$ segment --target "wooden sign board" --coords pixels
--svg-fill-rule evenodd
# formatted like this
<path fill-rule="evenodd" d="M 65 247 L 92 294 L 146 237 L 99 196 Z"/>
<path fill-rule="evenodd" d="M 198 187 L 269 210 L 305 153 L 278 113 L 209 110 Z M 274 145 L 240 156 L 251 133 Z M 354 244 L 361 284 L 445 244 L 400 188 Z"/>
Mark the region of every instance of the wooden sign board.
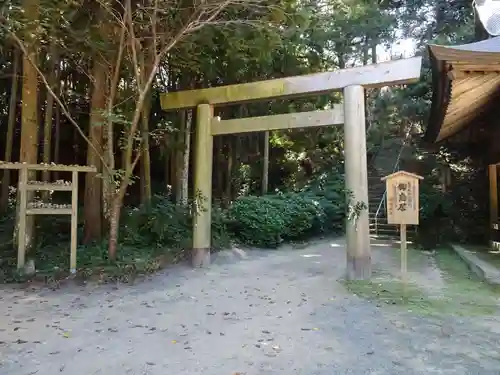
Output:
<path fill-rule="evenodd" d="M 407 252 L 406 225 L 418 225 L 419 221 L 419 181 L 424 178 L 418 175 L 404 171 L 398 171 L 381 179 L 386 182 L 387 210 L 387 219 L 389 224 L 400 224 L 401 260 L 401 276 L 403 283 L 403 293 L 406 294 L 407 272 Z"/>
<path fill-rule="evenodd" d="M 410 172 L 400 171 L 382 178 L 386 182 L 387 216 L 388 224 L 419 225 L 419 181 L 424 178 Z"/>

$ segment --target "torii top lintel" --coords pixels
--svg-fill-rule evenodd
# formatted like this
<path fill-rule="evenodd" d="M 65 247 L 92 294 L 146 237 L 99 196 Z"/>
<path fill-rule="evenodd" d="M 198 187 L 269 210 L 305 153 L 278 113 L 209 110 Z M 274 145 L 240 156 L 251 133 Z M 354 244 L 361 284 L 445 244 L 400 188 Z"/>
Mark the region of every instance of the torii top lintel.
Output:
<path fill-rule="evenodd" d="M 163 110 L 170 110 L 191 108 L 203 103 L 215 105 L 257 101 L 266 99 L 298 97 L 323 94 L 339 90 L 347 86 L 360 85 L 366 88 L 374 88 L 415 82 L 419 80 L 422 60 L 421 56 L 412 58 L 396 60 L 377 64 L 339 70 L 247 83 L 194 90 L 190 90 L 161 94 L 161 106 Z"/>

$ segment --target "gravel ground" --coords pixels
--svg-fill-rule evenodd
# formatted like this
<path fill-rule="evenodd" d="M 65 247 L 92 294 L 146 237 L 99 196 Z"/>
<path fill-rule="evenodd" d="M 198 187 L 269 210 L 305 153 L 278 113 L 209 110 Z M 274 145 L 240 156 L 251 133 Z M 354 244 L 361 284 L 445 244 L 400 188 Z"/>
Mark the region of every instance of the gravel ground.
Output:
<path fill-rule="evenodd" d="M 476 317 L 465 318 L 417 316 L 397 309 L 381 307 L 350 294 L 337 280 L 342 277 L 345 263 L 343 241 L 322 241 L 302 249 L 275 251 L 249 251 L 243 260 L 233 252 L 221 252 L 209 269 L 197 270 L 176 266 L 134 286 L 99 286 L 71 287 L 56 291 L 0 289 L 0 375 L 47 375 L 64 374 L 79 375 L 172 374 L 235 375 L 297 374 L 312 375 L 352 374 L 500 374 L 500 324 L 498 318 Z M 378 245 L 374 250 L 374 259 L 384 259 L 384 248 Z"/>

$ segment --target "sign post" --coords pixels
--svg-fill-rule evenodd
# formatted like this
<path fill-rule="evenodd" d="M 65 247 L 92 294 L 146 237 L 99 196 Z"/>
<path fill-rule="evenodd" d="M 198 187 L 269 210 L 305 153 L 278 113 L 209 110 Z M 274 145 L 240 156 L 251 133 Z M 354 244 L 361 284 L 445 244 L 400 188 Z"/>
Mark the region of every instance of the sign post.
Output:
<path fill-rule="evenodd" d="M 406 225 L 419 225 L 419 182 L 424 177 L 405 171 L 399 171 L 382 178 L 386 183 L 387 215 L 388 224 L 400 224 L 401 268 L 401 277 L 405 287 L 407 280 L 407 248 Z"/>

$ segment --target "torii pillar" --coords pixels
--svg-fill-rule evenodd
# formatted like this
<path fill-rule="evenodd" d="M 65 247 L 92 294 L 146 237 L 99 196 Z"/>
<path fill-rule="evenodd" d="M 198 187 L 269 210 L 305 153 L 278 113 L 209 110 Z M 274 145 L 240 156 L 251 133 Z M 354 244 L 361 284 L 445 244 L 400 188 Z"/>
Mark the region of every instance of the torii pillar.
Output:
<path fill-rule="evenodd" d="M 352 195 L 347 197 L 347 204 L 365 203 L 366 207 L 359 211 L 359 216 L 346 219 L 346 255 L 347 259 L 346 270 L 346 276 L 347 280 L 370 279 L 371 275 L 371 255 L 369 227 L 368 198 L 368 183 L 366 145 L 365 107 L 364 88 L 359 85 L 347 86 L 343 91 L 344 97 L 344 146 L 345 168 L 345 181 L 346 191 Z"/>

